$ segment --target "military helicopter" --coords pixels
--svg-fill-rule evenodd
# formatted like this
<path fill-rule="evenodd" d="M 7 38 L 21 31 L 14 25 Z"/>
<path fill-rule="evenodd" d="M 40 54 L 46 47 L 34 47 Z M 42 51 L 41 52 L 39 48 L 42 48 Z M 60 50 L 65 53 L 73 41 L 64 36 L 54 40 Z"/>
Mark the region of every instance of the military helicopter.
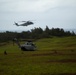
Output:
<path fill-rule="evenodd" d="M 19 24 L 15 22 L 14 21 L 14 25 L 19 26 L 26 26 L 34 24 L 33 22 L 29 21 L 19 21 L 21 22 L 25 22 L 21 24 Z"/>
<path fill-rule="evenodd" d="M 19 47 L 19 49 L 20 47 L 22 51 L 35 51 L 36 50 L 36 46 L 32 41 L 28 41 L 24 44 L 20 45 L 20 44 L 17 38 L 15 38 L 14 37 L 13 42 L 17 42 L 16 43 Z"/>

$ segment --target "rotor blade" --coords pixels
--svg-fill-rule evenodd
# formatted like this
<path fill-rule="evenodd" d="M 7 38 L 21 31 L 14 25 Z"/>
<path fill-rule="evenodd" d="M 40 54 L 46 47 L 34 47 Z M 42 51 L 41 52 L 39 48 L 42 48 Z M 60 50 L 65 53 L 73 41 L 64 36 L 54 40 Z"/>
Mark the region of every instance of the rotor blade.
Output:
<path fill-rule="evenodd" d="M 21 22 L 28 22 L 26 21 L 18 21 Z"/>
<path fill-rule="evenodd" d="M 24 22 L 28 22 L 26 21 L 21 21 Z"/>

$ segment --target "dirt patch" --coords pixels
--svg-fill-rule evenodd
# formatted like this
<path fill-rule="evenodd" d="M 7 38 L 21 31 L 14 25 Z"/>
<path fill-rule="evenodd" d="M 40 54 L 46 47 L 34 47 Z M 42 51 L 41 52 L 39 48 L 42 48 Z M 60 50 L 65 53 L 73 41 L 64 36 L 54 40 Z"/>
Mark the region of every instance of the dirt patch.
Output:
<path fill-rule="evenodd" d="M 41 54 L 32 54 L 32 56 L 44 56 L 51 55 L 51 53 L 45 53 Z"/>
<path fill-rule="evenodd" d="M 50 74 L 53 75 L 76 75 L 76 73 L 61 73 L 59 74 Z"/>
<path fill-rule="evenodd" d="M 53 55 L 55 56 L 56 55 L 76 55 L 76 54 L 70 53 L 45 53 L 41 54 L 33 54 L 30 56 L 48 56 L 51 55 L 49 56 Z"/>
<path fill-rule="evenodd" d="M 76 59 L 66 59 L 62 60 L 51 60 L 46 63 L 53 63 L 51 62 L 60 63 L 76 63 Z"/>
<path fill-rule="evenodd" d="M 62 73 L 56 74 L 46 73 L 42 73 L 39 75 L 76 75 L 76 73 Z"/>
<path fill-rule="evenodd" d="M 0 46 L 5 46 L 7 44 L 5 43 L 0 43 Z"/>
<path fill-rule="evenodd" d="M 68 62 L 76 62 L 76 59 L 66 59 L 64 60 L 60 60 L 60 62 L 65 62 L 63 63 Z"/>

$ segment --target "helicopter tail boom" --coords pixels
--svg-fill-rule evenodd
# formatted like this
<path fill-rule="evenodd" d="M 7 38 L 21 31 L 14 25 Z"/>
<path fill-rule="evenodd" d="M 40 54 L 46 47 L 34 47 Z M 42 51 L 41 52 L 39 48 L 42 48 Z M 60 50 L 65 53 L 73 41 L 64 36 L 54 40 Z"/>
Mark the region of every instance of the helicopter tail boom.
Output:
<path fill-rule="evenodd" d="M 15 25 L 18 26 L 19 26 L 18 23 L 15 22 Z"/>

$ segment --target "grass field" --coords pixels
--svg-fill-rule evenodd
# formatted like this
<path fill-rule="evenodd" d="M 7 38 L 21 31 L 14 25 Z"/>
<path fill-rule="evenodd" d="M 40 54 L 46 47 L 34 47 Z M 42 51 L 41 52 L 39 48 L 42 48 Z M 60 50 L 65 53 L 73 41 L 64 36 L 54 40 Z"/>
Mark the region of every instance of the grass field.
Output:
<path fill-rule="evenodd" d="M 0 46 L 0 75 L 76 75 L 76 37 L 74 36 L 75 37 L 71 36 L 73 37 L 63 37 L 61 38 L 57 37 L 49 38 L 41 39 L 35 42 L 37 46 L 37 50 L 35 51 L 26 51 L 22 52 L 15 43 L 14 47 L 13 44 L 11 42 L 3 46 Z M 4 55 L 4 51 L 6 50 L 7 51 L 7 55 Z"/>

